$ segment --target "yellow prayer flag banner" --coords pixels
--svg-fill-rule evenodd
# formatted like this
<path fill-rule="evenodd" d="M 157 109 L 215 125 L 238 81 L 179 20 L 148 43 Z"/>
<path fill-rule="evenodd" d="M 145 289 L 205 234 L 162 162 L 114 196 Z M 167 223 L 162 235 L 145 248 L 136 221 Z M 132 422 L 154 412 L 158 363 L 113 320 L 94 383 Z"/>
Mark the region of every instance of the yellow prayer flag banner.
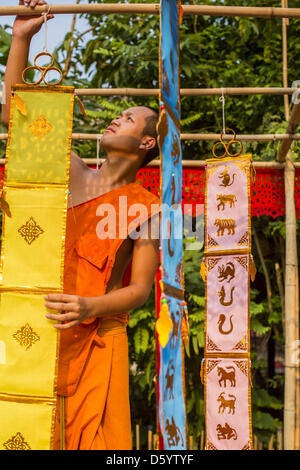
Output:
<path fill-rule="evenodd" d="M 66 183 L 68 176 L 66 172 L 66 150 L 70 151 L 71 141 L 72 118 L 74 97 L 73 92 L 73 87 L 53 87 L 19 86 L 15 85 L 13 89 L 15 94 L 22 99 L 26 105 L 27 115 L 25 116 L 17 109 L 15 96 L 12 97 L 11 132 L 8 139 L 6 173 L 7 171 L 7 182 L 62 183 Z"/>
<path fill-rule="evenodd" d="M 5 217 L 4 232 L 4 240 L 1 259 L 2 283 L 6 285 L 27 286 L 45 288 L 61 288 L 63 279 L 62 264 L 61 256 L 65 241 L 65 216 L 67 197 L 67 191 L 65 187 L 52 189 L 51 185 L 45 188 L 16 189 L 16 188 L 5 189 L 5 196 L 11 212 L 11 217 Z"/>
<path fill-rule="evenodd" d="M 44 317 L 47 312 L 45 305 L 44 295 L 38 294 L 2 293 L 0 311 L 0 337 L 5 345 L 5 355 L 1 361 L 6 362 L 0 366 L 0 381 L 2 393 L 55 398 L 56 384 L 52 379 L 56 374 L 56 364 L 54 359 L 57 354 L 57 340 L 58 332 L 53 326 L 53 322 Z"/>
<path fill-rule="evenodd" d="M 55 404 L 38 402 L 36 403 L 25 403 L 10 401 L 6 396 L 2 400 L 0 394 L 0 414 L 1 418 L 0 433 L 0 450 L 49 450 L 52 446 L 52 436 L 51 430 L 53 418 L 55 411 Z"/>
<path fill-rule="evenodd" d="M 9 210 L 3 215 L 0 269 L 0 450 L 48 450 L 53 448 L 56 406 L 59 333 L 45 316 L 47 312 L 44 296 L 47 292 L 63 292 L 65 241 L 74 94 L 74 87 L 14 85 L 11 103 L 3 192 L 3 196 Z"/>

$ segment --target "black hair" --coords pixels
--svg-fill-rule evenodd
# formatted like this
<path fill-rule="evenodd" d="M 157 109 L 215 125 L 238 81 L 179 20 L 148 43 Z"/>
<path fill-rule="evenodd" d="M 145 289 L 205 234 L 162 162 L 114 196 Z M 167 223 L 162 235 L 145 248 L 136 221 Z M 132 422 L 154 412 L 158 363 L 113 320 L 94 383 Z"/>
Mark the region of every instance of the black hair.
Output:
<path fill-rule="evenodd" d="M 144 128 L 142 132 L 142 136 L 147 135 L 156 138 L 156 144 L 152 149 L 148 150 L 141 164 L 140 168 L 144 167 L 156 157 L 160 154 L 159 149 L 157 138 L 158 140 L 157 126 L 159 119 L 159 114 L 156 109 L 149 106 L 142 106 L 152 111 L 152 114 L 145 118 L 146 123 Z"/>

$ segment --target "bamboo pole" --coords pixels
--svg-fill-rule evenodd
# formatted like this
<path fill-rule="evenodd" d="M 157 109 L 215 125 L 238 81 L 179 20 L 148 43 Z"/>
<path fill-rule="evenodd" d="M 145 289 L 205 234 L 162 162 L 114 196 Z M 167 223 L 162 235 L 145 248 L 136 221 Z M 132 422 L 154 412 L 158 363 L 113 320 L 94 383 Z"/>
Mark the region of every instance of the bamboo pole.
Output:
<path fill-rule="evenodd" d="M 300 18 L 300 8 L 294 8 L 260 7 L 218 6 L 213 5 L 183 5 L 183 15 L 216 16 L 233 16 L 242 17 L 275 18 Z M 130 4 L 122 3 L 118 4 L 100 3 L 102 4 L 56 5 L 51 5 L 51 13 L 56 14 L 72 14 L 77 13 L 82 14 L 84 13 L 95 14 L 160 14 L 160 4 L 144 4 L 140 3 Z M 13 15 L 27 16 L 38 15 L 48 11 L 48 5 L 36 7 L 34 10 L 23 6 L 0 6 L 0 16 L 15 16 Z"/>
<path fill-rule="evenodd" d="M 155 96 L 159 96 L 159 89 L 131 88 L 87 88 L 85 89 L 75 89 L 75 94 L 82 96 Z M 234 87 L 230 88 L 223 88 L 223 96 L 248 95 L 290 95 L 294 93 L 297 88 L 281 87 Z M 193 88 L 187 89 L 183 88 L 179 91 L 181 96 L 222 96 L 222 88 Z"/>
<path fill-rule="evenodd" d="M 293 139 L 292 138 L 295 134 L 300 122 L 300 103 L 294 105 L 292 113 L 289 119 L 288 125 L 287 128 L 286 133 L 290 135 L 290 139 L 286 139 L 281 143 L 278 154 L 278 159 L 280 162 L 284 162 L 287 154 L 289 152 Z"/>
<path fill-rule="evenodd" d="M 267 162 L 261 161 L 254 161 L 253 164 L 255 168 L 268 169 L 279 169 L 284 170 L 284 164 L 273 161 L 265 161 Z M 205 160 L 182 160 L 182 166 L 188 168 L 199 168 L 204 167 L 206 163 Z M 82 161 L 88 165 L 96 165 L 96 158 L 82 158 Z M 155 159 L 148 164 L 147 167 L 160 167 L 160 159 Z M 296 169 L 300 169 L 300 162 L 294 163 Z M 5 158 L 0 159 L 0 166 L 5 164 Z M 100 165 L 106 160 L 103 158 L 100 159 Z"/>
<path fill-rule="evenodd" d="M 286 18 L 282 18 L 282 42 L 283 64 L 283 87 L 288 87 L 288 68 L 287 47 L 287 29 L 288 21 L 290 21 Z M 285 118 L 287 122 L 289 119 L 289 103 L 288 96 L 284 94 L 284 100 Z M 288 0 L 282 0 L 282 6 L 283 8 L 287 8 L 288 4 Z"/>
<path fill-rule="evenodd" d="M 296 141 L 300 140 L 300 134 L 260 134 L 254 135 L 236 135 L 236 138 L 241 141 L 248 142 L 253 142 L 284 141 Z M 184 133 L 180 135 L 180 139 L 183 140 L 208 141 L 219 141 L 220 137 L 220 134 L 210 134 Z M 102 134 L 82 133 L 72 133 L 72 140 L 94 140 L 96 141 L 102 137 Z M 233 134 L 224 134 L 222 138 L 225 141 L 229 141 L 233 138 Z M 4 133 L 0 135 L 0 140 L 6 140 L 8 134 Z"/>
<path fill-rule="evenodd" d="M 296 342 L 298 338 L 298 308 L 296 294 L 296 285 L 298 281 L 297 250 L 295 204 L 294 196 L 295 182 L 295 168 L 293 163 L 288 156 L 285 163 L 284 175 L 285 179 L 286 224 L 286 261 L 285 284 L 285 375 L 284 398 L 284 450 L 293 450 L 295 447 L 295 420 L 296 376 L 297 366 L 293 360 L 293 354 Z"/>
<path fill-rule="evenodd" d="M 140 428 L 139 424 L 136 424 L 136 450 L 140 450 Z"/>

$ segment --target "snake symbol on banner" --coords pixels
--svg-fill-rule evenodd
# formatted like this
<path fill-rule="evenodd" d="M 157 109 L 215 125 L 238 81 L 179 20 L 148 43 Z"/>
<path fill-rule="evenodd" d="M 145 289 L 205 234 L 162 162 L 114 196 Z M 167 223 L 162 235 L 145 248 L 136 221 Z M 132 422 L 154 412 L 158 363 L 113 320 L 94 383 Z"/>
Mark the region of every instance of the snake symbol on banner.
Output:
<path fill-rule="evenodd" d="M 34 65 L 25 68 L 22 75 L 23 81 L 27 84 L 36 85 L 40 85 L 43 81 L 46 86 L 53 86 L 60 85 L 63 79 L 63 75 L 60 69 L 54 66 L 54 59 L 52 55 L 48 52 L 41 52 L 35 56 L 34 61 Z M 26 74 L 30 71 L 35 71 L 40 72 L 40 76 L 37 81 L 31 83 L 26 80 Z M 57 72 L 59 74 L 60 78 L 52 83 L 47 82 L 47 74 L 51 71 Z M 49 64 L 44 66 L 38 65 L 38 59 L 43 56 L 48 56 L 51 60 Z"/>
<path fill-rule="evenodd" d="M 220 141 L 215 143 L 212 152 L 215 158 L 220 159 L 226 157 L 238 157 L 241 153 L 243 149 L 242 143 L 238 140 L 236 138 L 236 132 L 230 128 L 226 128 L 225 130 L 221 132 L 220 137 Z M 226 131 L 231 131 L 229 132 L 233 133 L 233 138 L 227 143 L 226 144 L 223 140 L 223 136 Z M 239 151 L 236 153 L 230 153 L 230 147 L 234 144 L 239 144 Z M 218 156 L 215 153 L 216 149 L 220 146 L 222 146 L 225 150 L 225 151 L 222 155 Z"/>

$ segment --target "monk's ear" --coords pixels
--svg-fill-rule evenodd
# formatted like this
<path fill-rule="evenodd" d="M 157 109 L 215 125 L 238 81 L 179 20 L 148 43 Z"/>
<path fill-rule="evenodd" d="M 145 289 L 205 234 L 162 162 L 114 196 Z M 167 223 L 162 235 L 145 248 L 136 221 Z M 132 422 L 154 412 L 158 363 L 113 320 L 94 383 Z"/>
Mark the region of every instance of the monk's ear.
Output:
<path fill-rule="evenodd" d="M 141 145 L 140 143 L 139 149 L 146 151 L 148 151 L 155 147 L 156 143 L 156 139 L 154 137 L 150 136 L 143 136 L 142 140 L 141 141 Z"/>

